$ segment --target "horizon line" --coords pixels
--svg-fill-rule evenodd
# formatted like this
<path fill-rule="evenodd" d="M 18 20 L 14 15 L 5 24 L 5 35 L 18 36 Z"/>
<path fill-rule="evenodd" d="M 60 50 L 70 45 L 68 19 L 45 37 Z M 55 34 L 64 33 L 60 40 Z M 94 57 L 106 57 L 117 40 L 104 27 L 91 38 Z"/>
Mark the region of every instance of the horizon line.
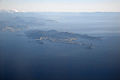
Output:
<path fill-rule="evenodd" d="M 103 12 L 110 13 L 120 13 L 120 11 L 25 11 L 13 9 L 0 9 L 0 11 L 15 12 L 19 13 L 20 12 L 54 12 L 58 13 L 56 12 L 65 13 L 85 13 L 83 12 L 88 13 L 105 13 Z"/>

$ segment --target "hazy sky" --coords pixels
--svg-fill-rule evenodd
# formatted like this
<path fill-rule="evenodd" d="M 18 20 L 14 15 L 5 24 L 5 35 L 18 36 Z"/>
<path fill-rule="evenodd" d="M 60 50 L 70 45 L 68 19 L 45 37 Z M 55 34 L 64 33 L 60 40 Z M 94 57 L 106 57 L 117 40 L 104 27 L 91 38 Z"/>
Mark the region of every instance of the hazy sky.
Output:
<path fill-rule="evenodd" d="M 50 11 L 55 12 L 95 12 L 99 11 L 102 12 L 100 11 L 105 12 L 120 12 L 120 0 L 0 0 L 0 9 L 15 9 L 21 11 L 37 11 L 41 12 L 39 11 L 48 12 Z"/>

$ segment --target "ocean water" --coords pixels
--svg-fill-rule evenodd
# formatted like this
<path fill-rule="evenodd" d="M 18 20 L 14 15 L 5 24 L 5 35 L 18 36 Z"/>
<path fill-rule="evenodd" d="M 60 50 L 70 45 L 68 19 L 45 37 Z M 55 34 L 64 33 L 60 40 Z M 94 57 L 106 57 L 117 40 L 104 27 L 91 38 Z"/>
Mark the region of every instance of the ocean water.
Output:
<path fill-rule="evenodd" d="M 120 13 L 18 13 L 14 14 L 10 14 L 10 18 L 12 15 L 12 20 L 16 22 L 13 22 L 8 19 L 4 17 L 3 16 L 0 20 L 0 30 L 0 70 L 1 80 L 119 80 L 120 78 L 120 25 Z M 70 32 L 80 34 L 88 34 L 86 35 L 101 37 L 101 40 L 95 40 L 91 41 L 94 45 L 94 49 L 88 49 L 82 46 L 72 44 L 54 43 L 39 44 L 37 41 L 26 36 L 25 32 L 31 30 L 37 30 L 56 30 L 62 32 Z M 9 26 L 13 28 L 8 29 L 4 30 L 3 30 L 5 26 Z M 19 28 L 23 27 L 20 31 L 15 29 L 14 31 L 13 27 L 17 28 L 15 27 Z M 6 24 L 2 24 L 4 23 L 1 21 L 5 21 Z"/>

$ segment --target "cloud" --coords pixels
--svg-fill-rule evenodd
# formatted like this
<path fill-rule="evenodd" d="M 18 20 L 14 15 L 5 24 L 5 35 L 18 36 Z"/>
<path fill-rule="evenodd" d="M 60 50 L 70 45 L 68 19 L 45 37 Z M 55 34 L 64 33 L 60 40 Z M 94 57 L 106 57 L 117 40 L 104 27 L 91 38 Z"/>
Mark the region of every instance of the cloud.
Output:
<path fill-rule="evenodd" d="M 111 0 L 107 1 L 109 0 L 102 1 L 104 0 L 98 1 L 99 0 L 94 0 L 94 3 L 93 0 L 91 0 L 91 2 L 87 0 L 83 1 L 81 1 L 77 2 L 79 3 L 75 2 L 79 0 L 72 1 L 74 0 L 70 0 L 70 2 L 66 1 L 65 3 L 63 0 L 60 0 L 62 1 L 58 3 L 57 0 L 54 3 L 53 0 L 50 1 L 52 2 L 48 1 L 44 1 L 32 0 L 27 1 L 29 0 L 25 1 L 27 0 L 0 0 L 1 1 L 3 1 L 2 3 L 0 2 L 0 9 L 16 9 L 20 11 L 28 11 L 32 12 L 30 11 L 35 12 L 33 11 L 38 12 L 36 11 L 41 12 L 39 11 L 44 12 L 50 12 L 48 11 L 55 12 L 83 12 L 81 11 L 85 12 L 83 11 L 87 12 L 85 11 L 90 12 L 88 11 L 93 12 L 93 11 L 97 12 L 95 11 L 110 12 L 120 12 L 120 8 L 119 10 L 120 4 L 119 6 L 120 2 L 120 1 L 116 0 L 115 1 Z"/>

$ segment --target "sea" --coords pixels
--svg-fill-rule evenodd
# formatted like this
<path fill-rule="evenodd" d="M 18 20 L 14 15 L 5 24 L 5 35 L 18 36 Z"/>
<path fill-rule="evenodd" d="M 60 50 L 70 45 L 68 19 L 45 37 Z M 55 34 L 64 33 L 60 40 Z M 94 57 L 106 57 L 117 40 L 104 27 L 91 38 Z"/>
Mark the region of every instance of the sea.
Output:
<path fill-rule="evenodd" d="M 7 13 L 3 12 L 5 13 L 1 13 L 0 20 L 0 73 L 0 80 L 120 80 L 120 13 L 118 12 L 23 12 L 11 13 Z M 85 48 L 81 46 L 73 44 L 53 43 L 40 44 L 33 39 L 26 36 L 25 32 L 29 30 L 45 30 L 43 31 L 52 30 L 56 30 L 60 32 L 68 32 L 72 33 L 83 34 L 92 36 L 101 37 L 101 40 L 93 40 L 92 43 L 94 44 L 94 48 L 90 49 Z"/>

